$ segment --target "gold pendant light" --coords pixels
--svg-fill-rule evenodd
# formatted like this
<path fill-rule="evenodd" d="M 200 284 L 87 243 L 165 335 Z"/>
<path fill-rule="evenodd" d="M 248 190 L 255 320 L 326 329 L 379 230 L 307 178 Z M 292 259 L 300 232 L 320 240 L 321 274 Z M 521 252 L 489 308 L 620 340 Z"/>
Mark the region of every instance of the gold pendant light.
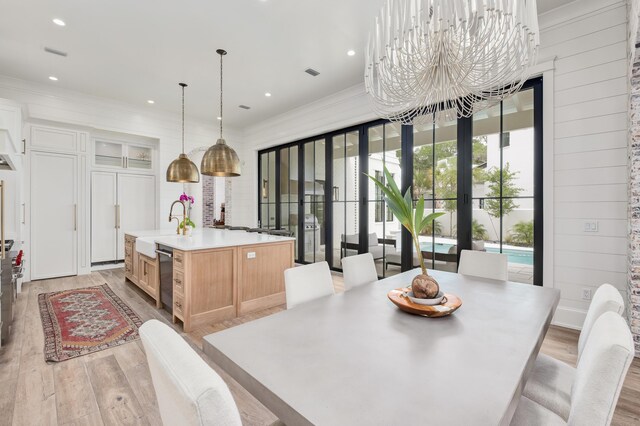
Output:
<path fill-rule="evenodd" d="M 205 175 L 224 177 L 229 177 L 240 176 L 240 162 L 237 153 L 230 147 L 226 143 L 222 136 L 223 123 L 222 119 L 223 115 L 223 97 L 222 60 L 223 56 L 227 54 L 226 50 L 219 49 L 216 51 L 220 56 L 220 137 L 215 144 L 208 148 L 201 162 L 201 172 Z"/>
<path fill-rule="evenodd" d="M 187 156 L 184 152 L 184 124 L 185 120 L 184 115 L 184 91 L 188 84 L 182 83 L 178 83 L 182 88 L 182 152 L 176 160 L 172 161 L 167 170 L 166 177 L 167 182 L 188 183 L 199 183 L 199 173 L 197 167 Z"/>

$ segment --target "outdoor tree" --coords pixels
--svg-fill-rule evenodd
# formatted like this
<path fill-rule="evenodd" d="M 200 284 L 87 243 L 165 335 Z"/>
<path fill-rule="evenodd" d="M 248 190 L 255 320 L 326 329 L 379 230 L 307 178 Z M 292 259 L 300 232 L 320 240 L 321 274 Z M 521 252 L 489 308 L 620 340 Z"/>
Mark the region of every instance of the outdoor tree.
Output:
<path fill-rule="evenodd" d="M 485 195 L 487 198 L 484 203 L 484 209 L 489 215 L 492 226 L 496 235 L 498 235 L 495 225 L 492 218 L 501 218 L 510 213 L 518 207 L 514 199 L 509 197 L 517 197 L 523 189 L 517 186 L 516 182 L 519 171 L 510 171 L 510 165 L 507 161 L 502 170 L 502 175 L 499 167 L 493 167 L 484 173 L 484 180 L 487 184 L 488 190 Z"/>
<path fill-rule="evenodd" d="M 449 235 L 453 236 L 454 232 L 453 215 L 457 208 L 457 141 L 454 140 L 423 145 L 415 149 L 413 158 L 414 166 L 413 198 L 415 199 L 422 195 L 427 199 L 438 199 L 438 207 L 449 213 Z M 486 138 L 473 138 L 473 146 L 472 153 L 474 166 L 484 166 L 487 160 L 487 149 Z M 474 182 L 484 182 L 484 170 L 480 167 L 473 167 Z M 396 155 L 401 156 L 400 151 Z M 436 230 L 440 228 L 436 224 Z"/>

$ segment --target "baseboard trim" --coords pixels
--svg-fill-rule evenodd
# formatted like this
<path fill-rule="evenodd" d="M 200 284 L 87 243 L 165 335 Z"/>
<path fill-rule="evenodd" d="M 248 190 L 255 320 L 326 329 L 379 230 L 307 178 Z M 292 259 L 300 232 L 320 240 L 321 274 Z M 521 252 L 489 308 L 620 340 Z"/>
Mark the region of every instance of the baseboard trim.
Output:
<path fill-rule="evenodd" d="M 570 307 L 558 306 L 552 320 L 552 324 L 558 326 L 571 329 L 577 330 L 581 330 L 586 316 L 586 311 L 584 310 L 572 308 Z"/>

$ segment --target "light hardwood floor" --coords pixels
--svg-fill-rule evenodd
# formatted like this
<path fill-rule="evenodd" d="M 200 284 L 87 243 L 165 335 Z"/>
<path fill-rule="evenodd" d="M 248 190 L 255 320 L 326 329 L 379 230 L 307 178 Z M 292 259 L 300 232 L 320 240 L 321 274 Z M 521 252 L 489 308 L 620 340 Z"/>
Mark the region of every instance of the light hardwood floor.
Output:
<path fill-rule="evenodd" d="M 143 321 L 154 318 L 171 325 L 171 318 L 166 312 L 156 310 L 152 300 L 130 283 L 125 283 L 123 269 L 114 269 L 83 276 L 33 282 L 25 285 L 16 305 L 17 309 L 11 341 L 0 350 L 0 425 L 161 425 L 154 391 L 142 347 L 139 341 L 59 363 L 48 364 L 43 361 L 43 336 L 36 296 L 43 292 L 84 287 L 108 283 L 115 293 L 131 306 Z M 613 424 L 620 425 L 640 424 L 640 360 L 635 359 L 627 378 L 616 410 Z M 275 421 L 275 416 L 271 413 L 217 366 L 205 358 L 208 363 L 227 381 L 236 401 L 245 425 L 265 425 Z M 552 326 L 544 342 L 542 351 L 573 365 L 576 358 L 577 332 Z M 175 327 L 204 359 L 201 349 L 202 336 L 280 311 L 285 307 L 278 307 L 198 329 L 188 334 Z M 337 292 L 343 290 L 341 276 L 333 276 Z"/>

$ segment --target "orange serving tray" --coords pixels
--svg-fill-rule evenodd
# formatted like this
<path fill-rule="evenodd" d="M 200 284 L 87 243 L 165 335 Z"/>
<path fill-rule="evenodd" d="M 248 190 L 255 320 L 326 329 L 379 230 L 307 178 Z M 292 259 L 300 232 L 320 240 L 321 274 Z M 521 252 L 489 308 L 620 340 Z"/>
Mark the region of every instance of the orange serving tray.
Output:
<path fill-rule="evenodd" d="M 412 290 L 409 288 L 400 288 L 389 291 L 388 298 L 401 310 L 412 314 L 429 317 L 440 317 L 447 316 L 453 313 L 463 304 L 459 297 L 452 294 L 445 293 L 443 301 L 438 305 L 428 306 L 430 305 L 423 305 L 412 302 L 406 294 L 408 292 Z"/>

